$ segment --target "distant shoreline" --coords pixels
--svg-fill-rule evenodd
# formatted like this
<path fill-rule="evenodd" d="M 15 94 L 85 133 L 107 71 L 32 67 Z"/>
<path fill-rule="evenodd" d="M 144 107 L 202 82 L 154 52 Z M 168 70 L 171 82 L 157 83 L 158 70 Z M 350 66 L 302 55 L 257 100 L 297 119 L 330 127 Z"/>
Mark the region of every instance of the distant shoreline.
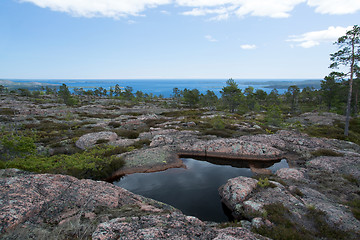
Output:
<path fill-rule="evenodd" d="M 218 96 L 222 95 L 220 92 L 226 84 L 227 79 L 12 79 L 10 80 L 0 80 L 0 84 L 10 89 L 22 88 L 35 89 L 39 89 L 42 87 L 56 87 L 66 83 L 69 89 L 82 88 L 85 90 L 93 90 L 100 87 L 109 90 L 117 84 L 122 87 L 130 86 L 134 92 L 138 91 L 149 94 L 162 95 L 169 98 L 172 94 L 173 88 L 178 88 L 179 90 L 188 89 L 198 89 L 201 93 L 205 94 L 207 90 L 213 91 Z M 268 93 L 272 92 L 272 89 L 276 88 L 280 94 L 286 92 L 289 86 L 296 85 L 301 89 L 308 87 L 318 89 L 320 89 L 321 79 L 244 79 L 235 79 L 240 89 L 244 90 L 251 85 L 255 89 L 261 89 Z"/>

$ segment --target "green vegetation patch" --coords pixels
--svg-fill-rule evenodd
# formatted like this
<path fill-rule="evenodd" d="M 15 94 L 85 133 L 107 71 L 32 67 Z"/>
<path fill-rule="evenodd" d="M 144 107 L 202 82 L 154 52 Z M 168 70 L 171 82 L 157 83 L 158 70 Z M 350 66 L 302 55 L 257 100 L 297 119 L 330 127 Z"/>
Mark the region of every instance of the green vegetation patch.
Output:
<path fill-rule="evenodd" d="M 0 108 L 0 115 L 2 115 L 11 116 L 15 114 L 15 110 L 11 108 Z"/>
<path fill-rule="evenodd" d="M 267 177 L 265 178 L 259 178 L 257 184 L 258 187 L 263 188 L 273 188 L 277 187 L 274 183 L 270 182 L 268 178 Z"/>
<path fill-rule="evenodd" d="M 346 204 L 351 207 L 351 210 L 353 214 L 356 219 L 360 220 L 360 198 L 356 199 L 355 199 L 351 201 L 348 201 Z"/>
<path fill-rule="evenodd" d="M 121 129 L 113 131 L 119 136 L 130 139 L 135 139 L 139 137 L 139 131 L 134 130 L 130 130 Z"/>
<path fill-rule="evenodd" d="M 23 157 L 18 157 L 8 161 L 4 162 L 5 168 L 18 168 L 27 171 L 45 173 L 57 173 L 71 175 L 80 178 L 103 179 L 111 175 L 115 171 L 121 168 L 124 164 L 123 159 L 115 156 L 114 154 L 118 154 L 120 151 L 113 146 L 100 147 L 100 146 L 81 153 L 77 153 L 70 155 L 60 154 L 49 157 L 34 154 Z"/>
<path fill-rule="evenodd" d="M 312 220 L 316 229 L 315 236 L 324 239 L 346 239 L 348 238 L 348 234 L 346 232 L 342 231 L 334 226 L 330 226 L 326 221 L 326 213 L 320 210 L 319 210 L 312 206 L 308 206 L 306 216 L 309 220 Z"/>
<path fill-rule="evenodd" d="M 305 129 L 305 132 L 311 136 L 316 137 L 323 137 L 332 139 L 336 139 L 350 141 L 360 145 L 360 118 L 355 118 L 350 121 L 349 134 L 348 138 L 344 134 L 344 124 L 338 121 L 334 121 L 334 125 L 330 126 L 324 125 L 314 125 L 310 126 Z"/>
<path fill-rule="evenodd" d="M 316 157 L 323 156 L 332 156 L 339 157 L 344 155 L 341 153 L 336 152 L 330 149 L 319 149 L 310 153 L 312 154 L 312 155 Z"/>
<path fill-rule="evenodd" d="M 294 240 L 313 239 L 310 233 L 302 227 L 295 224 L 291 219 L 291 214 L 289 210 L 281 203 L 274 203 L 263 206 L 267 214 L 267 219 L 274 224 L 272 227 L 269 227 L 264 225 L 258 228 L 253 228 L 252 231 L 275 240 L 287 240 L 292 239 Z"/>

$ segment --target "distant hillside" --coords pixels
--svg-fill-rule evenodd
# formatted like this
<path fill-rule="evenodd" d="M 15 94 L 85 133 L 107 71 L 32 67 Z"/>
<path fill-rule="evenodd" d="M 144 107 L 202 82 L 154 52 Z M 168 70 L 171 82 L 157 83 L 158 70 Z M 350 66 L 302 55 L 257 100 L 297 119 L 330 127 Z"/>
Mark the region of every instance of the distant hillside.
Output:
<path fill-rule="evenodd" d="M 295 85 L 299 87 L 299 88 L 312 87 L 316 89 L 320 89 L 321 85 L 321 80 L 305 80 L 291 81 L 283 80 L 285 81 L 278 80 L 277 81 L 273 81 L 255 82 L 247 82 L 244 84 L 253 85 L 260 85 L 264 87 L 265 88 L 269 88 L 274 89 L 272 88 L 281 89 L 286 89 L 290 86 Z"/>
<path fill-rule="evenodd" d="M 0 85 L 2 85 L 8 88 L 8 89 L 12 89 L 25 88 L 30 90 L 34 90 L 39 89 L 42 87 L 47 87 L 45 86 L 52 87 L 56 87 L 59 85 L 46 83 L 34 82 L 16 82 L 8 80 L 1 80 L 0 78 Z"/>

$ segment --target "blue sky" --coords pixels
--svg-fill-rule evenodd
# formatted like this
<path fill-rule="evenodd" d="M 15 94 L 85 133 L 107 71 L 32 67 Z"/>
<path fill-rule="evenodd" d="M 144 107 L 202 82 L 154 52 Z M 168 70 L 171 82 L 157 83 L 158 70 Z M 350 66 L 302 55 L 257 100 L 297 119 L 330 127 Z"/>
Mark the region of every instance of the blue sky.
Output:
<path fill-rule="evenodd" d="M 236 79 L 263 78 L 297 78 L 301 79 L 322 78 L 331 71 L 328 67 L 330 63 L 329 55 L 338 49 L 332 43 L 354 24 L 360 24 L 360 0 L 355 0 L 0 0 L 0 78 L 50 79 L 73 78 L 97 79 L 144 78 L 217 78 L 226 79 L 231 77 Z"/>

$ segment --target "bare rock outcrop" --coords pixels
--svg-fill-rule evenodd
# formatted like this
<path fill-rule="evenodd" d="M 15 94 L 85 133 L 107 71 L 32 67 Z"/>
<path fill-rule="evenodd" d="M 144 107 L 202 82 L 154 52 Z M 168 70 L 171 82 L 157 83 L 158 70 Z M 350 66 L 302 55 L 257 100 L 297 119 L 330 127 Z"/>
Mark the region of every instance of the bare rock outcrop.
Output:
<path fill-rule="evenodd" d="M 135 194 L 107 182 L 88 180 L 80 180 L 70 176 L 47 174 L 34 174 L 14 169 L 0 170 L 0 188 L 1 192 L 0 199 L 0 239 L 7 239 L 87 239 L 91 237 L 98 240 L 107 239 L 236 239 L 263 240 L 268 239 L 243 228 L 233 228 L 219 229 L 194 217 L 184 215 L 178 210 L 170 206 Z"/>
<path fill-rule="evenodd" d="M 286 209 L 289 220 L 300 226 L 311 226 L 313 219 L 309 219 L 309 209 L 315 209 L 325 220 L 329 224 L 330 228 L 335 228 L 347 232 L 351 232 L 356 236 L 360 236 L 360 221 L 356 219 L 347 206 L 338 203 L 316 190 L 303 185 L 295 186 L 294 185 L 286 186 L 274 181 L 269 181 L 269 186 L 257 186 L 257 180 L 245 177 L 238 177 L 229 180 L 225 185 L 219 188 L 219 193 L 223 201 L 229 208 L 235 218 L 240 219 L 245 218 L 254 220 L 258 216 L 266 216 L 266 206 L 272 204 L 280 204 L 276 206 Z M 290 178 L 283 178 L 287 180 L 294 180 L 292 177 Z"/>
<path fill-rule="evenodd" d="M 282 168 L 278 170 L 277 170 L 275 174 L 280 178 L 283 179 L 292 179 L 298 181 L 299 181 L 304 179 L 304 175 L 302 171 L 298 169 L 292 168 Z"/>
<path fill-rule="evenodd" d="M 96 216 L 97 209 L 101 208 L 112 209 L 131 205 L 140 210 L 145 209 L 151 212 L 160 212 L 164 211 L 164 205 L 140 196 L 106 182 L 89 180 L 80 180 L 71 176 L 46 174 L 23 174 L 21 171 L 17 173 L 13 170 L 4 169 L 1 176 L 14 175 L 11 177 L 0 178 L 0 187 L 1 191 L 0 202 L 0 233 L 6 232 L 20 224 L 33 224 L 39 222 L 45 222 L 49 224 L 59 224 L 84 216 Z M 173 208 L 166 206 L 170 209 Z"/>
<path fill-rule="evenodd" d="M 179 146 L 178 151 L 183 155 L 195 155 L 207 157 L 213 157 L 232 158 L 236 159 L 257 160 L 277 160 L 282 158 L 283 152 L 280 150 L 270 146 L 266 144 L 255 142 L 245 141 L 237 139 L 214 139 L 216 140 L 204 141 L 197 141 L 193 143 L 185 143 Z"/>
<path fill-rule="evenodd" d="M 82 136 L 76 141 L 75 145 L 79 148 L 84 150 L 88 148 L 94 147 L 96 143 L 100 140 L 103 140 L 109 142 L 114 142 L 117 138 L 118 137 L 116 133 L 112 132 L 108 132 L 107 131 L 103 132 L 89 133 Z"/>
<path fill-rule="evenodd" d="M 172 214 L 160 215 L 153 215 L 129 218 L 118 218 L 100 224 L 92 235 L 93 240 L 124 239 L 171 239 L 175 240 L 200 239 L 231 239 L 235 240 L 239 239 L 256 240 L 264 240 L 268 238 L 255 234 L 244 228 L 236 228 L 218 229 L 209 227 L 203 222 L 195 217 L 185 216 L 179 213 L 170 213 Z"/>

